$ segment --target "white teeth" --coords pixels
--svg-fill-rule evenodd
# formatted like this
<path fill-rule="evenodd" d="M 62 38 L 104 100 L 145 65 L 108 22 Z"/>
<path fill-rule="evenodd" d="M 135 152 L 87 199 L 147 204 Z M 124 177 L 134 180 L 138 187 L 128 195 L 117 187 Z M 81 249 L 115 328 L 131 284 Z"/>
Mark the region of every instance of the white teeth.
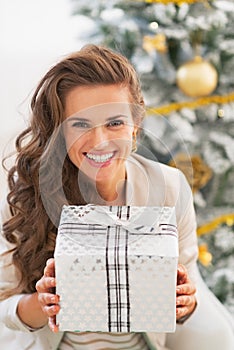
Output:
<path fill-rule="evenodd" d="M 90 159 L 95 161 L 96 162 L 103 163 L 112 158 L 114 153 L 112 152 L 110 153 L 105 154 L 101 155 L 98 155 L 90 153 L 86 153 L 86 157 Z"/>

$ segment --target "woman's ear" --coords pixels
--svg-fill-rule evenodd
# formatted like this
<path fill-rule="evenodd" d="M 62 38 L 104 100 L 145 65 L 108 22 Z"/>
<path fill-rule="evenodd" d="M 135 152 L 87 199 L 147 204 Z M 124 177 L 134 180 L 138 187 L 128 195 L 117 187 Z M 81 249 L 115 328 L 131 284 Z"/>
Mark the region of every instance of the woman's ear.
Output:
<path fill-rule="evenodd" d="M 137 148 L 137 132 L 138 128 L 136 127 L 135 126 L 132 134 L 132 152 L 136 152 Z"/>
<path fill-rule="evenodd" d="M 132 136 L 133 134 L 133 138 L 136 138 L 137 136 L 138 128 L 139 127 L 135 125 L 133 131 Z"/>

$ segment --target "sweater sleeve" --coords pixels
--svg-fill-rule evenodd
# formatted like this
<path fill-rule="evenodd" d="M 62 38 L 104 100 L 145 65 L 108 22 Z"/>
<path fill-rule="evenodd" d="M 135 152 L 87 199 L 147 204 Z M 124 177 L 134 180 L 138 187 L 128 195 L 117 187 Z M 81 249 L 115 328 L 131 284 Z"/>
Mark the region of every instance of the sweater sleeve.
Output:
<path fill-rule="evenodd" d="M 190 188 L 184 175 L 180 171 L 179 176 L 180 182 L 179 189 L 180 193 L 179 193 L 176 205 L 177 216 L 177 220 L 179 239 L 179 262 L 185 265 L 188 270 L 191 279 L 196 285 L 198 281 L 197 259 L 198 257 L 198 251 L 197 232 L 196 234 L 197 227 L 195 211 L 194 209 L 192 192 Z"/>
<path fill-rule="evenodd" d="M 5 292 L 16 287 L 17 286 L 19 277 L 16 270 L 14 265 L 12 262 L 12 254 L 14 254 L 10 251 L 14 248 L 14 244 L 8 242 L 3 233 L 3 223 L 11 217 L 10 211 L 8 205 L 6 201 L 2 201 L 0 209 L 0 300 L 4 299 L 3 294 Z"/>
<path fill-rule="evenodd" d="M 19 277 L 12 261 L 12 252 L 9 251 L 14 248 L 14 245 L 7 241 L 4 236 L 2 227 L 4 222 L 11 217 L 10 211 L 6 200 L 1 201 L 0 214 L 0 321 L 7 327 L 14 330 L 29 331 L 29 329 L 22 323 L 17 314 L 17 305 L 23 294 L 19 294 L 13 295 L 7 298 L 3 295 L 8 291 L 16 287 L 18 283 Z"/>

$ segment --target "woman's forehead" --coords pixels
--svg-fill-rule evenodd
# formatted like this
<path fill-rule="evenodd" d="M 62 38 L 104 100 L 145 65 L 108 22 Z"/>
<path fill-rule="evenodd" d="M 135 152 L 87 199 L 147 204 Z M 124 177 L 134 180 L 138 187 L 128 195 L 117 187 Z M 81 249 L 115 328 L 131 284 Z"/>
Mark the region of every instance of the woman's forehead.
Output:
<path fill-rule="evenodd" d="M 112 85 L 106 85 L 78 86 L 72 89 L 67 95 L 65 99 L 65 113 L 66 117 L 71 115 L 75 113 L 89 108 L 95 106 L 112 104 L 113 103 L 123 103 L 127 104 L 130 103 L 129 93 L 129 89 L 125 86 L 117 84 Z"/>
<path fill-rule="evenodd" d="M 91 120 L 98 119 L 106 119 L 114 117 L 122 116 L 131 117 L 132 113 L 132 107 L 130 103 L 122 103 L 119 102 L 115 103 L 108 103 L 97 105 L 92 106 L 88 108 L 81 110 L 79 110 L 72 114 L 73 115 L 66 116 L 66 119 L 93 119 Z"/>

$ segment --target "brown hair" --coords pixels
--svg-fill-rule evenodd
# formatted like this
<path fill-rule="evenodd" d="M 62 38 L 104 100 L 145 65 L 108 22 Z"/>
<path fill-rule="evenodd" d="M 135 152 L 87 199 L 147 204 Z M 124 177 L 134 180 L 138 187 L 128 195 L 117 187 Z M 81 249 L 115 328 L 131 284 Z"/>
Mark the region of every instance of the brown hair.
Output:
<path fill-rule="evenodd" d="M 15 164 L 8 173 L 8 180 L 10 191 L 7 198 L 12 214 L 12 218 L 3 224 L 4 234 L 7 240 L 15 244 L 13 251 L 13 262 L 20 273 L 21 277 L 17 288 L 7 292 L 5 296 L 21 292 L 31 293 L 35 291 L 35 283 L 42 275 L 46 260 L 53 255 L 57 230 L 56 228 L 61 208 L 64 203 L 64 193 L 68 204 L 85 204 L 76 181 L 78 170 L 64 153 L 65 145 L 59 127 L 64 119 L 64 106 L 66 94 L 73 88 L 79 86 L 114 84 L 123 84 L 129 88 L 130 100 L 133 104 L 144 107 L 144 104 L 137 75 L 133 67 L 125 57 L 107 48 L 94 45 L 87 45 L 80 50 L 66 57 L 51 68 L 40 82 L 32 98 L 31 105 L 32 115 L 29 127 L 18 136 L 16 143 L 17 156 Z M 49 210 L 53 207 L 53 219 L 49 216 L 43 202 L 43 190 L 47 194 Z M 62 171 L 62 187 L 56 179 L 59 166 Z M 143 119 L 142 107 L 137 117 Z"/>

